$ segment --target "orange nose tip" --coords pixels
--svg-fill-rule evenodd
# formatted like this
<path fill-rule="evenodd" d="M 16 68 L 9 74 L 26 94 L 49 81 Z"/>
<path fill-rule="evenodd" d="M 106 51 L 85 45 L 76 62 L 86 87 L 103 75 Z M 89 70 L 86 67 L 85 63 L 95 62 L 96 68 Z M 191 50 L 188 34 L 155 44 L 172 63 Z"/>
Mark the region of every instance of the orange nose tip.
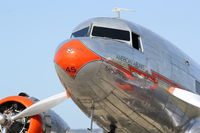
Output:
<path fill-rule="evenodd" d="M 74 77 L 76 74 L 81 68 L 82 67 L 88 63 L 95 60 L 101 60 L 101 57 L 98 56 L 89 49 L 81 42 L 78 40 L 71 40 L 71 41 L 64 43 L 60 48 L 55 55 L 54 60 L 57 64 L 71 76 Z"/>

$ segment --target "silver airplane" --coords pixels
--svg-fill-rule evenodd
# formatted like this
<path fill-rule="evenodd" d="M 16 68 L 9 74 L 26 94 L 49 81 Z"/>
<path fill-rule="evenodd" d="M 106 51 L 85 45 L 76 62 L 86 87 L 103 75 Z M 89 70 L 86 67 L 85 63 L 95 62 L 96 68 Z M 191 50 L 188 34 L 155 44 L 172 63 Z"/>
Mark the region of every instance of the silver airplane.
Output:
<path fill-rule="evenodd" d="M 41 114 L 36 116 L 42 118 L 43 132 L 46 129 L 44 125 L 48 125 L 48 121 L 44 121 L 44 112 L 51 108 L 67 97 L 71 97 L 78 107 L 89 117 L 91 117 L 91 128 L 87 130 L 74 130 L 67 127 L 69 126 L 63 126 L 62 131 L 67 133 L 71 132 L 76 133 L 92 132 L 117 133 L 200 133 L 200 66 L 196 63 L 188 56 L 168 41 L 149 30 L 137 24 L 118 18 L 94 18 L 84 22 L 75 28 L 71 35 L 70 39 L 65 41 L 60 44 L 56 52 L 54 60 L 56 70 L 59 78 L 66 90 L 66 92 L 46 99 L 24 107 L 29 107 L 25 109 L 17 109 L 18 113 L 11 110 L 16 107 L 9 102 L 14 98 L 5 99 L 0 101 L 0 123 L 2 127 L 2 132 L 8 132 L 10 127 L 17 123 L 26 123 L 27 116 L 33 119 L 32 115 Z M 92 130 L 92 124 L 94 120 L 103 130 Z M 60 132 L 62 130 L 56 130 L 52 128 L 48 130 L 53 133 Z M 57 120 L 50 117 L 51 122 L 49 126 Z M 29 127 L 26 127 L 28 131 L 32 124 L 29 121 Z M 19 99 L 18 103 L 24 104 Z M 60 125 L 64 125 L 63 122 L 60 121 Z M 59 122 L 55 124 L 59 127 Z"/>

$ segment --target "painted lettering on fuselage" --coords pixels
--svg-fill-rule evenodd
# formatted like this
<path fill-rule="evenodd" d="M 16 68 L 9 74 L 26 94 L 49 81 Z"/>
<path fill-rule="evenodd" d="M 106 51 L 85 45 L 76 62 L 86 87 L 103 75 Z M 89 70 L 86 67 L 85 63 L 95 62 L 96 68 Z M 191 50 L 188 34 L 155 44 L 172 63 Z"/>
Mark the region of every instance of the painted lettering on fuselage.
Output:
<path fill-rule="evenodd" d="M 126 63 L 134 67 L 135 68 L 136 68 L 145 72 L 147 69 L 148 68 L 144 67 L 146 66 L 136 61 L 132 60 L 131 60 L 128 58 L 124 56 L 118 55 L 116 57 L 117 61 L 118 60 Z"/>
<path fill-rule="evenodd" d="M 69 72 L 75 73 L 76 72 L 76 68 L 74 67 L 66 67 L 66 71 Z"/>

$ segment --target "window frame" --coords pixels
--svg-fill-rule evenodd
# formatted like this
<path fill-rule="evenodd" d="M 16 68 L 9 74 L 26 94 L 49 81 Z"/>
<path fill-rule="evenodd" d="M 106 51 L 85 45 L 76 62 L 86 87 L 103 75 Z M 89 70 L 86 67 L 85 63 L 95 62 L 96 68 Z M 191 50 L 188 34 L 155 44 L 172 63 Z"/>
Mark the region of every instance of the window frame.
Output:
<path fill-rule="evenodd" d="M 78 36 L 81 37 L 89 37 L 90 30 L 90 26 L 87 26 L 85 27 L 73 32 L 70 37 L 70 38 L 74 38 L 77 37 L 72 34 L 79 32 L 77 31 L 80 31 L 86 29 L 88 29 L 86 34 L 84 35 L 86 36 Z"/>
<path fill-rule="evenodd" d="M 131 44 L 132 48 L 133 48 L 143 53 L 144 51 L 142 39 L 140 35 L 132 31 L 131 32 Z M 132 34 L 136 34 L 138 37 L 139 45 L 139 49 L 137 49 L 133 47 L 133 43 Z"/>
<path fill-rule="evenodd" d="M 107 28 L 114 29 L 118 30 L 127 31 L 129 32 L 130 40 L 131 41 L 127 41 L 118 39 L 113 39 L 114 40 L 126 43 L 134 49 L 141 52 L 142 54 L 144 52 L 142 40 L 140 35 L 138 34 L 129 29 L 130 30 L 126 30 L 118 28 L 118 29 L 115 27 L 111 27 L 93 24 L 91 24 L 89 32 L 89 37 L 94 38 L 99 36 L 94 36 L 92 35 L 93 29 L 95 26 L 98 27 Z M 139 47 L 139 49 L 134 48 L 133 45 L 132 33 L 136 34 L 137 35 L 138 35 Z M 106 39 L 104 37 L 100 37 L 98 38 L 103 38 Z M 112 38 L 110 38 L 111 39 L 112 41 Z"/>

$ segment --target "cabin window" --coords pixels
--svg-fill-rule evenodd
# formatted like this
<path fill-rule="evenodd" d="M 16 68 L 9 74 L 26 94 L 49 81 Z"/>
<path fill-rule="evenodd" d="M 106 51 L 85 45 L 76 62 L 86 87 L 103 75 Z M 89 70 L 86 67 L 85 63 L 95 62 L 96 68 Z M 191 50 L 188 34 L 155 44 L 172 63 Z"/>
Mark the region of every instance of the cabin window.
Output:
<path fill-rule="evenodd" d="M 132 32 L 132 47 L 138 50 L 142 51 L 141 44 L 140 36 Z"/>
<path fill-rule="evenodd" d="M 115 29 L 103 27 L 94 26 L 93 28 L 92 35 L 92 36 L 99 37 L 114 39 L 119 40 L 126 41 L 130 41 L 130 32 L 125 30 Z"/>
<path fill-rule="evenodd" d="M 71 37 L 84 37 L 88 36 L 89 27 L 85 27 L 87 28 L 84 28 L 73 33 L 72 33 Z"/>

